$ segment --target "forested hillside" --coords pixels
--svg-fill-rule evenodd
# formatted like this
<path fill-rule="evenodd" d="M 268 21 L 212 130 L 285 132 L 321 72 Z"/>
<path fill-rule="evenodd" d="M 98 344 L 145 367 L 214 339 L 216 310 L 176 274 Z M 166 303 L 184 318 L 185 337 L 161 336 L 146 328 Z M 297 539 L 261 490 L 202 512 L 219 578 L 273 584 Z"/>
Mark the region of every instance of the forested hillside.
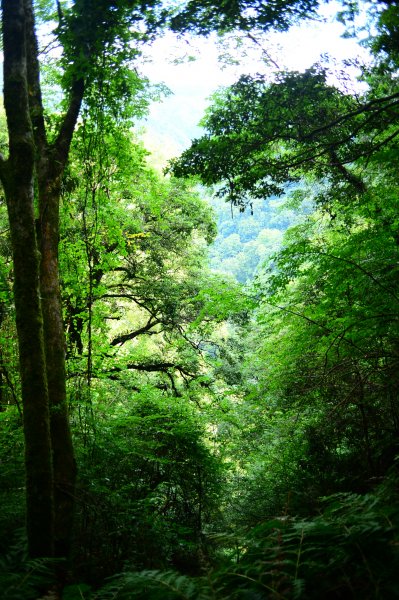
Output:
<path fill-rule="evenodd" d="M 298 204 L 289 201 L 292 192 L 288 186 L 282 198 L 274 197 L 267 199 L 255 199 L 251 201 L 251 207 L 246 210 L 242 211 L 228 203 L 222 203 L 220 199 L 214 196 L 209 197 L 208 200 L 215 211 L 217 228 L 217 236 L 209 249 L 210 263 L 212 270 L 225 274 L 231 275 L 234 279 L 243 284 L 252 280 L 260 266 L 270 262 L 273 256 L 281 247 L 284 233 L 288 229 L 306 218 L 307 214 L 313 210 L 312 198 L 306 198 Z"/>
<path fill-rule="evenodd" d="M 155 168 L 138 133 L 149 105 L 161 92 L 139 73 L 143 46 L 169 30 L 183 36 L 238 32 L 260 42 L 269 30 L 285 31 L 304 18 L 317 18 L 317 1 L 223 2 L 94 1 L 3 0 L 4 106 L 0 114 L 0 494 L 0 597 L 6 600 L 383 599 L 399 597 L 398 441 L 399 437 L 399 233 L 398 201 L 399 131 L 398 47 L 399 7 L 397 3 L 344 4 L 337 18 L 370 50 L 370 62 L 358 66 L 359 85 L 345 86 L 325 62 L 301 72 L 243 75 L 235 84 L 217 91 L 202 120 L 203 134 L 162 172 Z"/>

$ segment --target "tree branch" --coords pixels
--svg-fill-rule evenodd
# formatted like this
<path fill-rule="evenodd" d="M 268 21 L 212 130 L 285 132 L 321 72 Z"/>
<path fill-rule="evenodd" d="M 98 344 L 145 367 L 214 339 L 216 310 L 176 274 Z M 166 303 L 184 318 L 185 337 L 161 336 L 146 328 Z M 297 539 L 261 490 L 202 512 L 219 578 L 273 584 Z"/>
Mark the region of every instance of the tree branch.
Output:
<path fill-rule="evenodd" d="M 336 167 L 338 171 L 349 184 L 354 186 L 357 191 L 362 194 L 366 192 L 366 187 L 362 179 L 361 179 L 344 166 L 344 165 L 339 159 L 334 148 L 329 148 L 329 154 L 332 160 L 331 166 Z"/>
<path fill-rule="evenodd" d="M 113 367 L 109 370 L 109 373 L 113 373 L 122 372 L 127 369 L 145 372 L 159 372 L 168 373 L 169 369 L 173 369 L 177 371 L 182 375 L 186 375 L 187 377 L 194 378 L 196 375 L 187 370 L 186 368 L 181 365 L 176 364 L 172 362 L 159 362 L 157 363 L 143 363 L 139 364 L 135 363 L 129 363 L 121 367 L 117 366 Z"/>
<path fill-rule="evenodd" d="M 298 252 L 298 254 L 307 255 L 315 255 L 325 256 L 334 260 L 346 263 L 354 267 L 368 277 L 381 289 L 387 294 L 399 302 L 399 298 L 391 289 L 387 287 L 383 284 L 369 271 L 365 269 L 359 264 L 353 260 L 346 258 L 334 255 L 330 253 L 319 250 L 310 250 L 308 251 Z"/>
<path fill-rule="evenodd" d="M 47 146 L 44 116 L 44 112 L 40 82 L 40 71 L 38 57 L 38 47 L 37 38 L 35 32 L 35 23 L 33 10 L 31 2 L 25 2 L 25 12 L 26 16 L 25 27 L 27 66 L 28 96 L 33 132 L 37 153 L 39 156 L 43 154 Z"/>
<path fill-rule="evenodd" d="M 387 106 L 380 108 L 377 112 L 377 114 L 381 112 L 399 104 L 399 92 L 395 93 L 390 96 L 375 99 L 365 104 L 361 105 L 358 109 L 348 112 L 343 115 L 341 115 L 334 120 L 313 130 L 310 135 L 312 136 L 314 135 L 330 129 L 335 126 L 343 123 L 353 117 L 363 113 L 368 112 L 372 110 L 374 106 L 393 100 L 397 100 Z"/>
<path fill-rule="evenodd" d="M 21 404 L 16 393 L 13 383 L 2 359 L 1 354 L 0 356 L 1 361 L 0 364 L 0 369 L 4 376 L 7 384 L 11 393 L 11 395 L 16 406 L 20 417 L 21 419 L 23 418 L 23 414 Z"/>
<path fill-rule="evenodd" d="M 65 115 L 59 131 L 59 133 L 54 143 L 54 149 L 56 154 L 56 158 L 58 162 L 58 168 L 61 173 L 67 161 L 74 130 L 76 125 L 85 91 L 85 87 L 84 80 L 80 78 L 75 80 L 72 84 L 70 91 L 69 107 Z"/>
<path fill-rule="evenodd" d="M 158 333 L 149 331 L 156 325 L 163 322 L 160 320 L 155 320 L 151 317 L 146 325 L 135 331 L 120 335 L 113 339 L 110 343 L 111 346 L 122 345 L 126 342 L 135 338 L 143 334 L 151 334 Z"/>
<path fill-rule="evenodd" d="M 172 389 L 176 397 L 181 397 L 182 395 L 177 389 L 176 387 L 174 378 L 172 374 L 169 371 L 166 373 L 171 383 Z"/>
<path fill-rule="evenodd" d="M 15 164 L 23 155 L 23 165 L 19 165 L 27 172 L 33 168 L 33 153 L 32 126 L 29 113 L 29 106 L 27 80 L 25 25 L 25 1 L 3 0 L 2 4 L 3 14 L 4 77 L 4 103 L 7 120 L 7 124 L 9 135 L 10 164 Z"/>
<path fill-rule="evenodd" d="M 6 183 L 8 175 L 8 170 L 7 166 L 8 164 L 7 160 L 1 152 L 0 155 L 0 182 L 2 183 L 3 187 L 6 187 L 7 183 Z"/>

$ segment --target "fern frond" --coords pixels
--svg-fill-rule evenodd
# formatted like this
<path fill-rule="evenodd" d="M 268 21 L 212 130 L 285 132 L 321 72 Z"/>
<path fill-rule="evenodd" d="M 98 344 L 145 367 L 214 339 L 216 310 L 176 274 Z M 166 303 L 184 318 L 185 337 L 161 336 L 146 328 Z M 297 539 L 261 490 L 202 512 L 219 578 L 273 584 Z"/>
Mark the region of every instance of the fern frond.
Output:
<path fill-rule="evenodd" d="M 10 553 L 5 556 L 0 565 L 0 582 L 1 600 L 37 600 L 40 590 L 50 586 L 54 581 L 54 569 L 56 561 L 44 558 L 31 560 L 27 560 L 23 559 L 18 561 L 18 556 L 14 548 L 11 549 Z"/>
<path fill-rule="evenodd" d="M 131 600 L 135 599 L 168 600 L 209 600 L 214 597 L 206 581 L 201 578 L 191 578 L 173 571 L 146 570 L 139 572 L 126 573 L 116 577 L 96 594 L 93 600 Z"/>

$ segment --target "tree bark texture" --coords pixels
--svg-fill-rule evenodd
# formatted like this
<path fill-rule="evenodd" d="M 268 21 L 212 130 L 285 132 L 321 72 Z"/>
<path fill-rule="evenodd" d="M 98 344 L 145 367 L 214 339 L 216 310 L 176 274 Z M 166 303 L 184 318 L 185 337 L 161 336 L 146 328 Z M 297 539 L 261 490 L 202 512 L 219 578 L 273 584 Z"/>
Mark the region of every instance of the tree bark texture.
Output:
<path fill-rule="evenodd" d="M 76 71 L 70 81 L 68 108 L 60 124 L 58 134 L 51 145 L 47 140 L 40 81 L 40 71 L 33 5 L 33 0 L 2 0 L 4 51 L 4 92 L 9 138 L 9 157 L 6 161 L 0 154 L 0 176 L 6 194 L 13 250 L 14 268 L 14 287 L 19 348 L 26 449 L 28 538 L 31 556 L 51 555 L 54 548 L 56 556 L 69 556 L 72 531 L 76 469 L 67 406 L 65 368 L 65 340 L 61 300 L 58 253 L 59 235 L 59 208 L 61 180 L 68 158 L 74 130 L 80 110 L 85 89 L 84 78 Z M 35 189 L 38 195 L 39 217 L 35 223 L 34 198 Z"/>
<path fill-rule="evenodd" d="M 40 285 L 44 323 L 44 334 L 50 409 L 51 435 L 54 469 L 55 537 L 55 554 L 60 557 L 69 555 L 73 522 L 76 470 L 68 413 L 66 389 L 65 355 L 66 347 L 60 290 L 58 251 L 59 229 L 59 198 L 60 192 L 57 181 L 49 177 L 39 178 L 40 234 L 41 261 L 40 276 Z"/>
<path fill-rule="evenodd" d="M 65 341 L 60 288 L 58 254 L 60 181 L 68 158 L 70 146 L 84 91 L 83 80 L 77 79 L 71 83 L 69 107 L 61 124 L 59 133 L 53 145 L 49 145 L 47 140 L 41 91 L 39 61 L 32 0 L 2 0 L 4 47 L 4 92 L 9 138 L 9 159 L 0 161 L 0 175 L 6 193 L 13 250 L 14 268 L 14 287 L 23 399 L 27 482 L 27 523 L 30 554 L 34 556 L 54 555 L 69 556 L 73 526 L 74 493 L 76 470 L 67 406 L 65 368 Z M 34 210 L 34 188 L 38 189 L 39 219 L 36 225 Z"/>
<path fill-rule="evenodd" d="M 37 229 L 41 256 L 40 269 L 40 287 L 44 328 L 44 340 L 50 413 L 50 425 L 53 459 L 55 523 L 54 524 L 54 544 L 55 556 L 64 557 L 69 556 L 72 537 L 76 472 L 76 465 L 69 422 L 66 389 L 65 351 L 66 345 L 65 340 L 60 289 L 58 250 L 59 238 L 59 206 L 61 177 L 67 160 L 74 127 L 80 107 L 80 100 L 71 117 L 69 108 L 68 118 L 64 119 L 63 135 L 58 136 L 57 144 L 62 146 L 62 151 L 56 146 L 50 147 L 47 140 L 40 82 L 40 72 L 33 10 L 31 0 L 25 0 L 27 59 L 27 72 L 29 91 L 30 114 L 32 123 L 36 152 L 36 174 L 38 186 L 39 208 L 39 216 Z M 71 121 L 70 127 L 65 127 L 65 121 Z"/>
<path fill-rule="evenodd" d="M 3 0 L 4 80 L 4 99 L 9 137 L 9 158 L 1 164 L 1 176 L 5 191 L 9 218 L 13 253 L 14 275 L 14 291 L 24 417 L 26 480 L 27 526 L 29 552 L 31 556 L 51 556 L 53 552 L 53 476 L 47 380 L 43 333 L 43 324 L 39 286 L 40 257 L 37 245 L 34 212 L 34 173 L 35 147 L 29 109 L 25 33 L 25 6 L 23 0 Z"/>

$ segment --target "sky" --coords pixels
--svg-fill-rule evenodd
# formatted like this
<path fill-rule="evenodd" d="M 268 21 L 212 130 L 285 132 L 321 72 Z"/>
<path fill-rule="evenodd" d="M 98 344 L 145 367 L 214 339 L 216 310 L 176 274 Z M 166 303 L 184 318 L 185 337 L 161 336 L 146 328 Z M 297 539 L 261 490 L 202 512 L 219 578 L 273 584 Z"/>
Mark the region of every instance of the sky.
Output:
<path fill-rule="evenodd" d="M 190 139 L 201 136 L 201 129 L 197 126 L 209 101 L 210 96 L 218 87 L 230 85 L 243 73 L 268 72 L 267 68 L 261 60 L 261 48 L 253 44 L 235 52 L 233 46 L 230 47 L 235 64 L 225 64 L 218 59 L 222 53 L 216 34 L 205 39 L 180 39 L 169 33 L 154 43 L 141 70 L 152 82 L 164 82 L 173 93 L 160 103 L 154 103 L 151 107 L 149 118 L 145 125 L 147 131 L 144 140 L 149 149 L 164 155 L 165 159 L 178 154 L 190 144 Z M 281 69 L 301 71 L 318 61 L 321 54 L 327 53 L 339 63 L 359 54 L 360 50 L 354 39 L 343 39 L 344 26 L 333 18 L 338 10 L 338 3 L 332 2 L 319 13 L 320 21 L 304 23 L 294 27 L 287 33 L 269 33 L 261 46 L 266 47 L 268 53 Z M 269 73 L 276 69 L 271 65 Z M 189 60 L 190 55 L 196 60 Z"/>

